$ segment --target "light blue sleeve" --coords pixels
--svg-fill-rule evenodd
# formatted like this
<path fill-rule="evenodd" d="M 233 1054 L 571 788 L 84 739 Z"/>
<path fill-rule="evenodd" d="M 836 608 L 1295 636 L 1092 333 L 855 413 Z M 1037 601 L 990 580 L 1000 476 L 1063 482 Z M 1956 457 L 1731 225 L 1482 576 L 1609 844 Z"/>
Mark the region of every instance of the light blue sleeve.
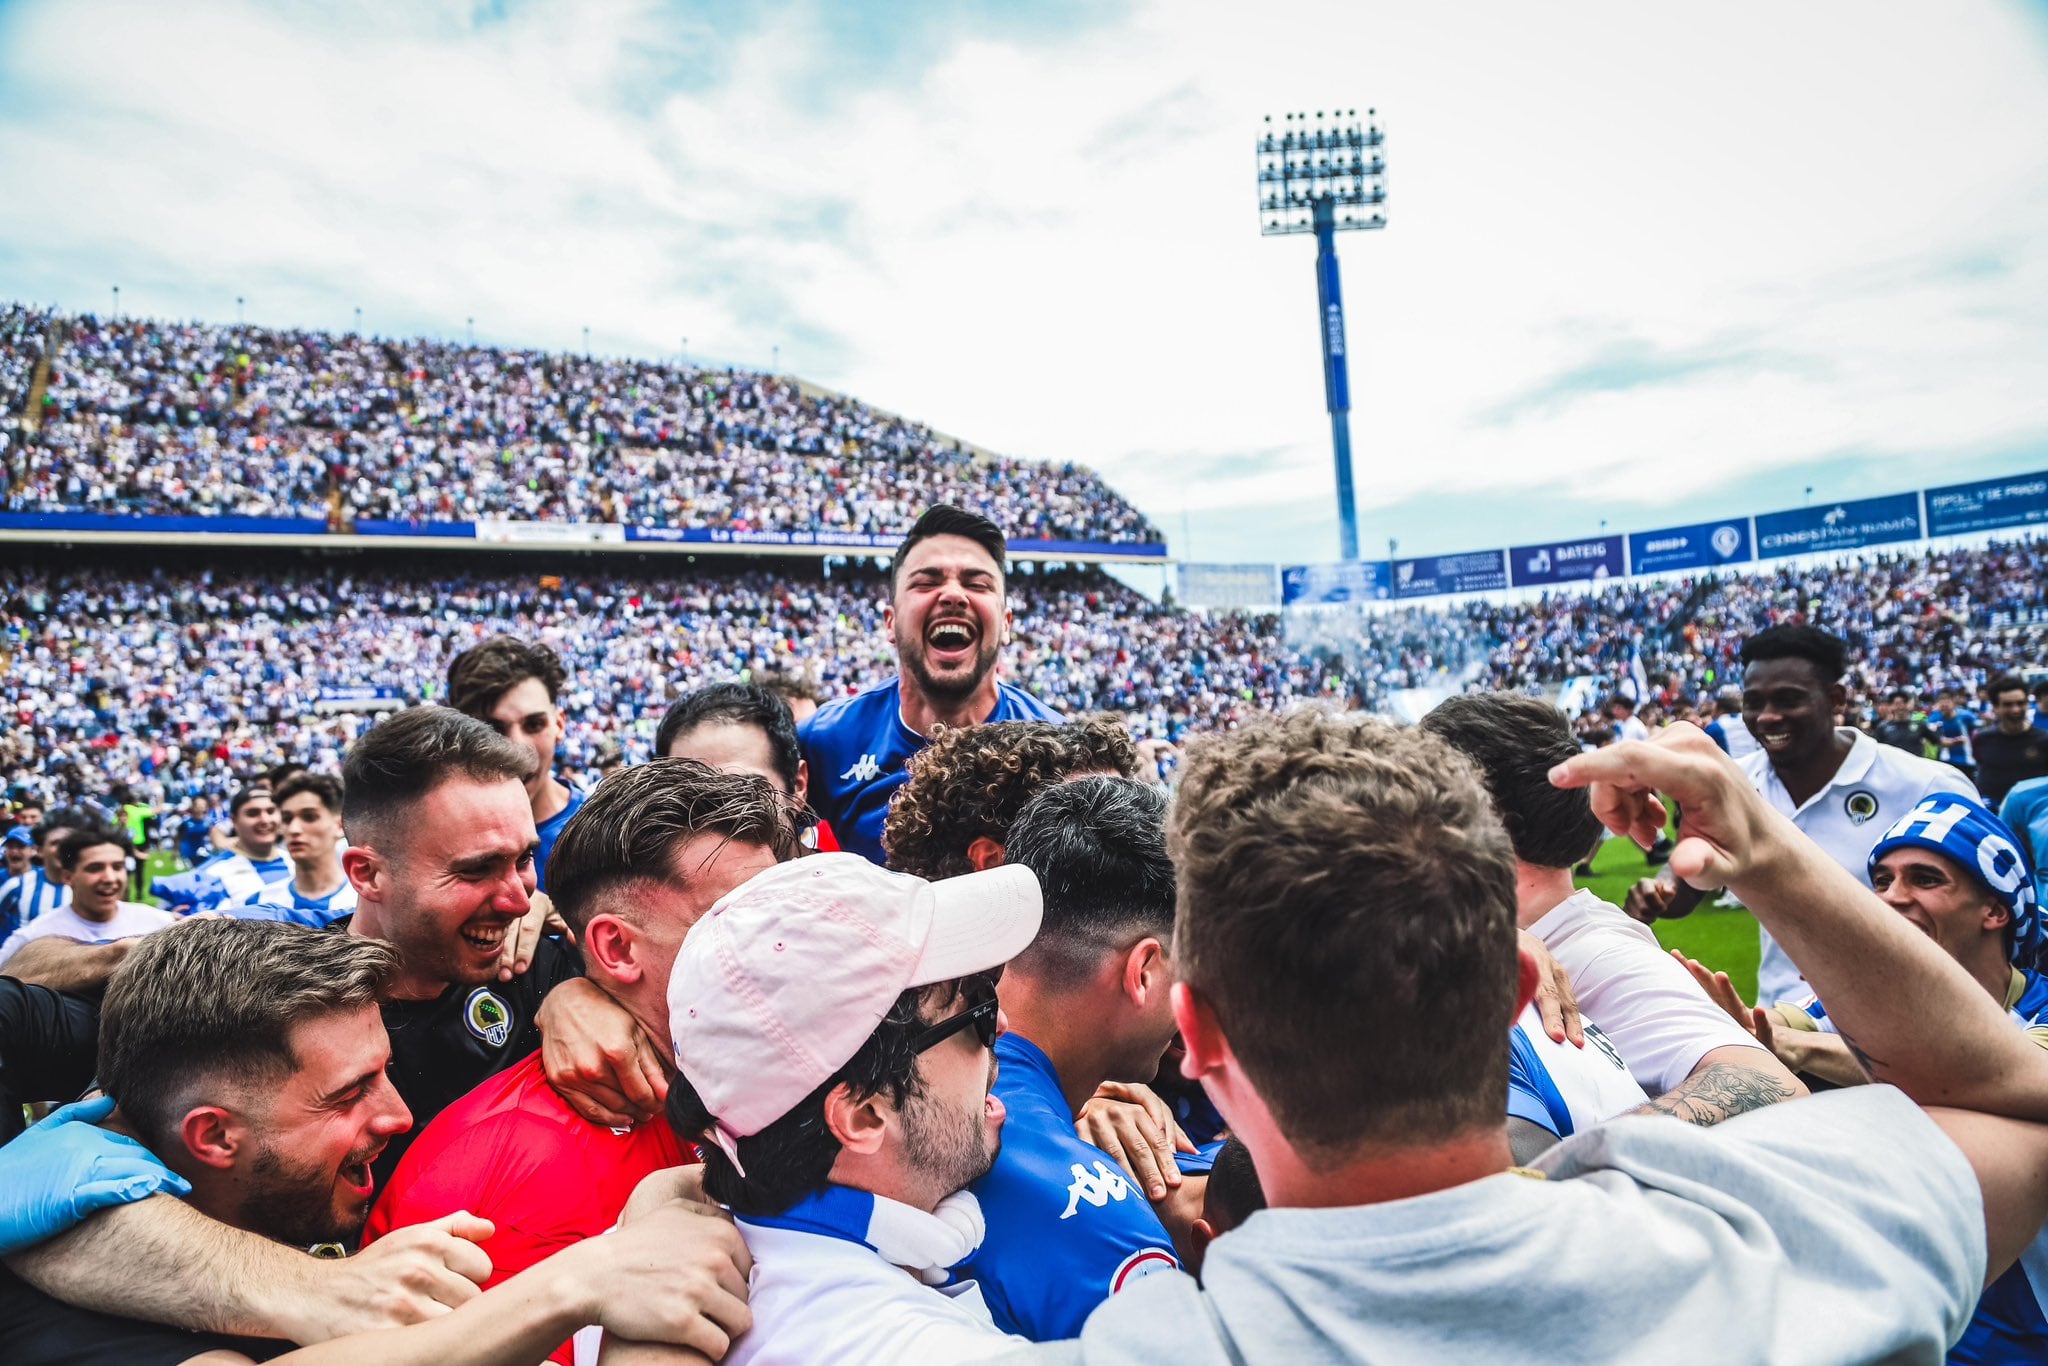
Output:
<path fill-rule="evenodd" d="M 138 1201 L 156 1193 L 189 1195 L 190 1185 L 136 1141 L 97 1126 L 115 1107 L 111 1096 L 64 1106 L 0 1149 L 0 1255 L 10 1255 L 61 1234 L 101 1208 Z"/>

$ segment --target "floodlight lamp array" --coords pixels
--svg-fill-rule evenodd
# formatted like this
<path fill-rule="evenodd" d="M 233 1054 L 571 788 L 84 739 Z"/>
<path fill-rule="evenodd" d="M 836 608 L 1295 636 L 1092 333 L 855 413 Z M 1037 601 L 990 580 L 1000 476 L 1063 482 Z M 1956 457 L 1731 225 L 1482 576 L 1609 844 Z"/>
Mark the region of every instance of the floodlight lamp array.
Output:
<path fill-rule="evenodd" d="M 1371 109 L 1361 121 L 1356 110 L 1287 113 L 1277 121 L 1269 115 L 1256 148 L 1261 232 L 1265 235 L 1314 232 L 1317 203 L 1327 203 L 1334 228 L 1341 230 L 1377 229 L 1385 226 L 1383 134 Z"/>

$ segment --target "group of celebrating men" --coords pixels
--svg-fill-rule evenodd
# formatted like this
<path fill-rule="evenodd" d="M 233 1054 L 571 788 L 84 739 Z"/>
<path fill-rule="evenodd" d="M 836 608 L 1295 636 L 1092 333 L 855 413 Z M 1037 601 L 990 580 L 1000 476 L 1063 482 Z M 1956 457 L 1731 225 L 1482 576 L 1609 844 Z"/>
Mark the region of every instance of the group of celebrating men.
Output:
<path fill-rule="evenodd" d="M 339 775 L 292 773 L 235 795 L 213 910 L 181 916 L 130 901 L 126 834 L 86 824 L 47 843 L 37 875 L 64 885 L 0 950 L 0 1123 L 29 1101 L 75 1100 L 0 1148 L 0 1353 L 8 1362 L 728 1362 L 1633 1360 L 1799 1362 L 2048 1360 L 2048 991 L 2030 831 L 2003 822 L 1955 769 L 1841 729 L 1843 645 L 1812 627 L 1773 627 L 1746 646 L 1742 721 L 1759 748 L 1738 763 L 1693 725 L 1584 753 L 1554 706 L 1509 692 L 1452 697 L 1414 727 L 1310 709 L 1193 744 L 1170 797 L 1115 718 L 1063 719 L 998 676 L 1007 627 L 1004 535 L 979 515 L 934 507 L 896 552 L 887 614 L 899 678 L 803 717 L 756 685 L 707 687 L 670 710 L 654 758 L 577 793 L 553 774 L 563 670 L 549 650 L 501 636 L 454 662 L 446 705 L 402 710 L 355 741 Z M 1708 889 L 1740 899 L 1765 930 L 1761 1002 L 1661 948 L 1646 921 L 1683 913 Z M 1572 871 L 1609 832 L 1656 844 L 1676 810 L 1670 881 L 1637 887 L 1626 911 L 1574 886 Z"/>

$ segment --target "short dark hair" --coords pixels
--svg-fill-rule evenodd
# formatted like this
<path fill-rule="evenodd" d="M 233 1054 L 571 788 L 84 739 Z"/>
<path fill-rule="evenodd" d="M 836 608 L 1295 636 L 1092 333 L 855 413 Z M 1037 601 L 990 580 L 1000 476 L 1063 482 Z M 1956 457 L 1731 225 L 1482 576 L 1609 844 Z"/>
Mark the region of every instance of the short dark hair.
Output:
<path fill-rule="evenodd" d="M 342 781 L 333 775 L 308 771 L 302 771 L 281 782 L 274 791 L 273 800 L 280 808 L 289 798 L 308 792 L 313 793 L 327 809 L 339 815 L 343 810 L 344 798 Z"/>
<path fill-rule="evenodd" d="M 820 704 L 825 700 L 823 692 L 815 680 L 805 674 L 792 671 L 776 671 L 762 674 L 758 679 L 760 686 L 783 700 L 798 699 Z"/>
<path fill-rule="evenodd" d="M 1910 693 L 1901 689 L 1895 689 L 1886 693 L 1884 701 L 1889 702 L 1905 701 L 1910 703 L 1913 699 Z"/>
<path fill-rule="evenodd" d="M 234 792 L 229 800 L 228 811 L 231 819 L 238 816 L 242 807 L 260 799 L 275 801 L 272 790 L 264 781 L 245 785 Z"/>
<path fill-rule="evenodd" d="M 2009 692 L 2019 691 L 2024 696 L 2030 695 L 2026 682 L 2016 675 L 2008 673 L 1992 679 L 1985 687 L 1985 695 L 1995 703 L 1998 697 Z"/>
<path fill-rule="evenodd" d="M 780 862 L 800 853 L 797 829 L 789 803 L 759 776 L 722 773 L 692 759 L 658 759 L 608 775 L 563 827 L 547 863 L 549 896 L 580 941 L 590 920 L 617 891 L 643 883 L 678 881 L 674 861 L 677 850 L 694 835 L 711 834 L 769 848 Z"/>
<path fill-rule="evenodd" d="M 35 844 L 39 847 L 57 830 L 74 830 L 84 826 L 98 824 L 76 808 L 61 807 L 54 810 L 47 810 L 42 821 L 31 831 Z"/>
<path fill-rule="evenodd" d="M 727 681 L 700 688 L 677 700 L 666 712 L 657 731 L 654 749 L 655 758 L 667 758 L 674 742 L 707 723 L 753 726 L 767 737 L 774 766 L 788 791 L 794 791 L 801 755 L 792 712 L 784 698 L 761 685 Z"/>
<path fill-rule="evenodd" d="M 1017 970 L 1066 982 L 1092 975 L 1104 956 L 1150 934 L 1171 945 L 1175 912 L 1175 873 L 1164 841 L 1167 799 L 1163 789 L 1122 777 L 1091 777 L 1053 784 L 1033 797 L 1008 829 L 1004 862 L 1026 866 L 1038 877 L 1044 910 L 1038 935 L 1018 959 Z"/>
<path fill-rule="evenodd" d="M 130 838 L 126 830 L 100 825 L 86 825 L 73 829 L 60 840 L 55 851 L 59 868 L 68 873 L 74 871 L 84 850 L 101 845 L 113 845 L 119 847 L 126 856 L 132 857 L 135 852 Z"/>
<path fill-rule="evenodd" d="M 960 980 L 905 990 L 852 1058 L 787 1113 L 758 1132 L 736 1140 L 744 1175 L 709 1136 L 715 1119 L 683 1073 L 674 1075 L 666 1103 L 666 1117 L 681 1140 L 696 1144 L 703 1158 L 705 1194 L 741 1215 L 780 1215 L 801 1199 L 824 1188 L 842 1146 L 826 1124 L 825 1102 L 836 1086 L 847 1085 L 856 1101 L 886 1094 L 897 1107 L 924 1093 L 924 1082 L 912 1041 L 927 1026 L 923 1008 L 942 1009 L 961 992 Z"/>
<path fill-rule="evenodd" d="M 532 773 L 535 761 L 532 751 L 502 736 L 487 723 L 448 707 L 427 705 L 405 709 L 377 723 L 350 747 L 343 767 L 343 824 L 352 843 L 374 845 L 402 813 L 444 782 L 459 776 L 481 784 L 513 778 L 523 782 Z"/>
<path fill-rule="evenodd" d="M 1139 768 L 1136 748 L 1123 721 L 1105 712 L 1071 722 L 1011 721 L 939 730 L 930 744 L 907 760 L 908 781 L 896 792 L 886 815 L 882 840 L 890 868 L 934 880 L 974 871 L 966 851 L 978 837 L 1004 842 L 1012 822 L 1037 792 L 1076 773 L 1103 772 L 1134 778 Z"/>
<path fill-rule="evenodd" d="M 558 654 L 546 644 L 526 641 L 506 633 L 491 637 L 452 659 L 447 670 L 448 706 L 471 716 L 485 720 L 504 694 L 528 678 L 536 678 L 544 685 L 551 702 L 557 699 L 566 682 L 567 673 Z"/>
<path fill-rule="evenodd" d="M 1233 1136 L 1226 1141 L 1215 1157 L 1204 1197 L 1204 1211 L 1215 1210 L 1224 1224 L 1216 1230 L 1220 1233 L 1241 1225 L 1253 1214 L 1268 1206 L 1250 1151 L 1242 1140 Z"/>
<path fill-rule="evenodd" d="M 933 506 L 921 515 L 896 550 L 889 567 L 890 587 L 896 588 L 902 566 L 913 548 L 927 539 L 944 535 L 963 537 L 977 544 L 992 557 L 1000 574 L 1007 569 L 1007 540 L 1003 531 L 991 520 L 979 514 L 944 504 Z"/>
<path fill-rule="evenodd" d="M 1540 699 L 1507 692 L 1457 695 L 1442 702 L 1421 720 L 1420 728 L 1444 740 L 1474 763 L 1521 862 L 1543 868 L 1573 868 L 1600 842 L 1603 828 L 1584 789 L 1558 789 L 1548 779 L 1550 769 L 1581 751 L 1562 712 Z"/>
<path fill-rule="evenodd" d="M 139 940 L 109 980 L 100 1016 L 97 1065 L 99 1081 L 147 1145 L 162 1151 L 175 1142 L 178 1121 L 194 1102 L 193 1086 L 224 1076 L 249 1085 L 281 1079 L 299 1065 L 291 1046 L 292 1026 L 320 1015 L 376 1004 L 396 970 L 396 951 L 383 941 L 273 921 L 194 919 L 166 927 Z"/>
<path fill-rule="evenodd" d="M 1740 660 L 1745 666 L 1772 660 L 1792 658 L 1805 660 L 1812 664 L 1823 685 L 1831 685 L 1841 679 L 1847 666 L 1847 645 L 1844 640 L 1824 630 L 1805 624 L 1785 624 L 1770 627 L 1749 638 L 1740 649 Z"/>
<path fill-rule="evenodd" d="M 1186 984 L 1210 1006 L 1238 1062 L 1288 1140 L 1315 1161 L 1336 1160 L 1378 1143 L 1426 1143 L 1500 1124 L 1517 990 L 1516 871 L 1512 847 L 1470 763 L 1436 735 L 1367 718 L 1307 709 L 1191 745 L 1169 824 L 1169 849 L 1178 869 L 1177 965 Z M 1336 1069 L 1330 1065 L 1332 1041 L 1365 1041 Z"/>

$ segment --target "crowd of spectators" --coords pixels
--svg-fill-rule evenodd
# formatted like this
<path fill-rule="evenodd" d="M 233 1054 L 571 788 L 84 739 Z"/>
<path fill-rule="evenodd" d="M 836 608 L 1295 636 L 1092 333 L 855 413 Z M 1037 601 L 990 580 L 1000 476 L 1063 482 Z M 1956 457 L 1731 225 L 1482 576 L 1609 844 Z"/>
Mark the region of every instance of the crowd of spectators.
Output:
<path fill-rule="evenodd" d="M 832 570 L 692 567 L 671 578 L 556 578 L 491 570 L 435 577 L 390 568 L 244 569 L 149 574 L 60 570 L 38 562 L 0 571 L 0 778 L 85 792 L 120 782 L 163 787 L 166 798 L 227 791 L 233 774 L 290 758 L 332 768 L 362 720 L 319 710 L 338 688 L 384 689 L 400 701 L 435 699 L 451 657 L 500 630 L 550 643 L 569 663 L 567 769 L 582 774 L 647 757 L 661 713 L 682 692 L 721 679 L 804 676 L 828 698 L 850 695 L 891 675 L 896 662 L 880 617 L 887 583 L 858 560 Z M 1137 737 L 1173 741 L 1312 699 L 1383 710 L 1402 689 L 1506 688 L 1549 695 L 1570 679 L 1593 678 L 1588 703 L 1628 689 L 1636 665 L 1666 717 L 1740 680 L 1739 643 L 1766 626 L 1805 620 L 1851 641 L 1850 695 L 1860 716 L 1902 686 L 1928 702 L 1944 687 L 1973 698 L 1989 678 L 2048 658 L 2048 541 L 1872 557 L 1838 570 L 1786 567 L 1773 572 L 1366 614 L 1210 614 L 1157 603 L 1098 570 L 1019 572 L 1013 580 L 1016 629 L 1006 677 L 1067 714 L 1105 710 L 1125 715 Z"/>
<path fill-rule="evenodd" d="M 930 504 L 950 503 L 983 512 L 1019 539 L 1155 544 L 1163 539 L 1148 520 L 1085 466 L 973 454 L 917 425 L 764 373 L 405 339 L 208 324 L 59 316 L 11 305 L 0 316 L 0 452 L 7 462 L 0 504 L 6 511 L 299 517 L 330 522 L 536 520 L 702 529 L 900 534 Z M 29 413 L 31 380 L 49 346 L 48 382 Z"/>
<path fill-rule="evenodd" d="M 678 696 L 710 681 L 799 676 L 830 697 L 849 695 L 894 674 L 895 658 L 881 621 L 887 582 L 871 569 L 840 565 L 831 578 L 759 569 L 689 572 L 687 577 L 579 580 L 484 571 L 440 578 L 391 569 L 297 569 L 136 574 L 17 565 L 0 574 L 0 777 L 52 800 L 125 782 L 171 801 L 230 790 L 233 777 L 291 758 L 330 770 L 365 718 L 320 712 L 343 689 L 385 690 L 396 700 L 437 700 L 450 658 L 496 632 L 549 643 L 567 663 L 565 769 L 582 776 L 649 757 L 661 714 Z M 1273 616 L 1207 617 L 1160 605 L 1096 570 L 1017 574 L 1011 582 L 1016 623 L 1007 676 L 1064 712 L 1118 711 L 1141 736 L 1174 739 L 1316 697 L 1345 698 L 1343 677 L 1284 645 Z"/>

